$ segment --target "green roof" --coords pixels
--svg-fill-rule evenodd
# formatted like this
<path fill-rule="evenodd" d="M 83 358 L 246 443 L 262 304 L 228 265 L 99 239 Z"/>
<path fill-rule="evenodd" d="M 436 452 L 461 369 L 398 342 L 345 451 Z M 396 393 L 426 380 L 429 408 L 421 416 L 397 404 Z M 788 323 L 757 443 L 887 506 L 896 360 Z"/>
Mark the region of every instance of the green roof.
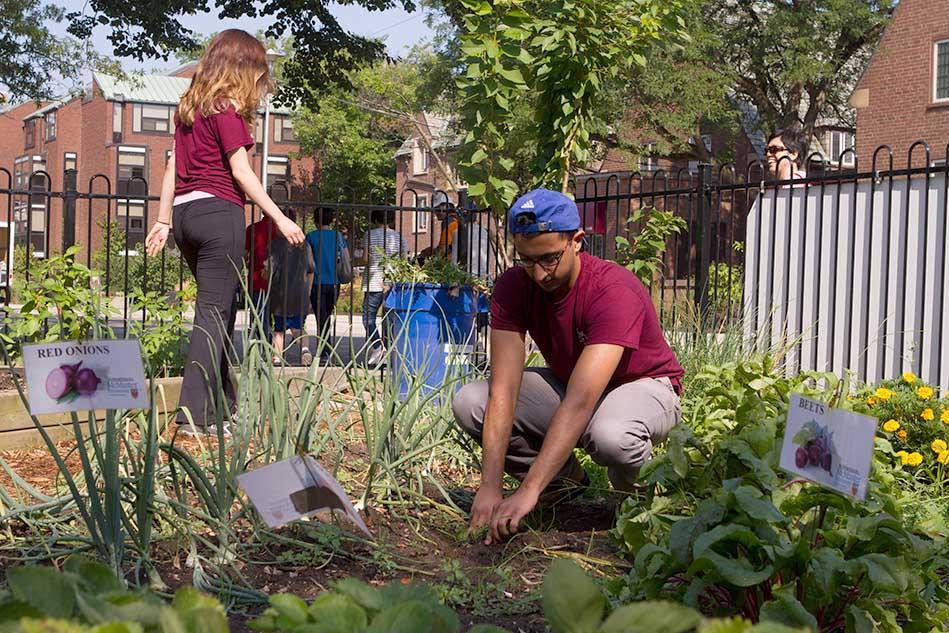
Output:
<path fill-rule="evenodd" d="M 191 78 L 163 75 L 148 75 L 132 76 L 126 80 L 121 80 L 109 75 L 101 73 L 94 73 L 94 80 L 99 86 L 106 100 L 115 101 L 172 105 L 176 105 L 190 84 Z M 271 113 L 286 115 L 291 113 L 291 109 L 284 107 L 271 107 Z"/>

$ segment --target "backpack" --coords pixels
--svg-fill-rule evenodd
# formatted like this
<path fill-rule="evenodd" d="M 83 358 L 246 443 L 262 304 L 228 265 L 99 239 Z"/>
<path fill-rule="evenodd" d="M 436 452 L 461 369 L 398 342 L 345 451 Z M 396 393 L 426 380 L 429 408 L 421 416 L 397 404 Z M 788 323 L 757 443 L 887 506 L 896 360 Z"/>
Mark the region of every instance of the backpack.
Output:
<path fill-rule="evenodd" d="M 337 283 L 340 285 L 351 283 L 354 278 L 352 263 L 348 247 L 337 232 L 339 247 L 337 251 L 336 266 Z"/>

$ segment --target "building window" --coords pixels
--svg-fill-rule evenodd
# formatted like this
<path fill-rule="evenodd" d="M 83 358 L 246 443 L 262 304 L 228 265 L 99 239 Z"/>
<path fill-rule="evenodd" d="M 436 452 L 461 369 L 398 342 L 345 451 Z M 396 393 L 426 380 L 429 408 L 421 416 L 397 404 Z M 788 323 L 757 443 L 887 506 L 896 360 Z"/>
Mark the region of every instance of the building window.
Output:
<path fill-rule="evenodd" d="M 412 155 L 413 175 L 419 175 L 426 174 L 429 169 L 429 155 L 427 150 L 417 139 L 412 151 Z"/>
<path fill-rule="evenodd" d="M 947 164 L 947 163 L 946 159 L 938 159 L 940 160 L 936 160 L 932 161 L 932 166 L 934 167 L 941 168 L 945 168 Z"/>
<path fill-rule="evenodd" d="M 945 101 L 949 100 L 949 40 L 937 42 L 934 47 L 934 85 L 934 101 Z"/>
<path fill-rule="evenodd" d="M 119 102 L 113 102 L 113 109 L 112 123 L 113 129 L 113 143 L 121 142 L 122 138 L 123 120 L 123 104 Z"/>
<path fill-rule="evenodd" d="M 256 121 L 254 136 L 255 143 L 259 144 L 263 143 L 263 138 L 264 118 L 258 114 Z"/>
<path fill-rule="evenodd" d="M 289 159 L 284 156 L 270 156 L 268 159 L 267 173 L 268 179 L 268 186 L 278 183 L 289 183 Z"/>
<path fill-rule="evenodd" d="M 73 152 L 66 152 L 64 155 L 64 170 L 77 170 L 77 154 Z"/>
<path fill-rule="evenodd" d="M 282 117 L 275 117 L 274 141 L 279 143 L 284 142 L 294 142 L 296 139 L 294 135 L 292 121 L 290 117 Z"/>
<path fill-rule="evenodd" d="M 118 150 L 118 163 L 117 194 L 131 197 L 118 199 L 116 207 L 116 219 L 119 229 L 126 232 L 126 247 L 129 251 L 144 241 L 145 217 L 145 212 L 147 189 L 146 175 L 147 171 L 147 148 L 139 147 L 120 146 Z M 143 196 L 134 198 L 132 196 Z"/>
<path fill-rule="evenodd" d="M 173 117 L 174 115 L 174 110 L 171 106 L 143 104 L 133 104 L 133 132 L 138 132 L 168 134 L 173 133 L 174 129 Z"/>
<path fill-rule="evenodd" d="M 423 210 L 413 212 L 413 233 L 427 233 L 429 228 L 429 219 L 430 211 L 428 211 L 429 203 L 429 199 L 427 195 L 418 195 L 416 199 L 416 207 Z"/>
<path fill-rule="evenodd" d="M 45 250 L 48 198 L 45 194 L 47 190 L 48 180 L 46 176 L 36 172 L 45 172 L 46 164 L 44 157 L 40 155 L 25 155 L 16 158 L 14 162 L 14 188 L 31 192 L 14 196 L 13 208 L 15 231 L 18 241 L 30 243 L 34 257 L 45 257 Z"/>
<path fill-rule="evenodd" d="M 45 133 L 44 137 L 46 141 L 52 141 L 56 136 L 56 111 L 51 111 L 46 114 L 44 118 L 44 125 Z"/>
<path fill-rule="evenodd" d="M 35 119 L 30 119 L 24 122 L 24 148 L 31 148 L 35 146 L 35 141 L 36 123 Z"/>
<path fill-rule="evenodd" d="M 844 166 L 854 166 L 855 162 L 855 155 L 853 151 L 855 144 L 855 134 L 849 131 L 833 130 L 825 132 L 824 139 L 824 144 L 825 150 L 829 153 L 828 158 L 830 162 L 835 164 L 839 163 Z"/>

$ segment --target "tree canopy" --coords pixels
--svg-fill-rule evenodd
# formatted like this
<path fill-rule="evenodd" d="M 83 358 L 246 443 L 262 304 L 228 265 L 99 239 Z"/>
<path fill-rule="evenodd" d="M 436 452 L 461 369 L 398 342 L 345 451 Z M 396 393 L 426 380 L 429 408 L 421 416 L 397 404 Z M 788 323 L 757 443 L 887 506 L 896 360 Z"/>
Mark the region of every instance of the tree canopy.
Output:
<path fill-rule="evenodd" d="M 323 87 L 334 84 L 347 85 L 352 69 L 385 58 L 385 46 L 382 41 L 355 35 L 344 30 L 330 10 L 331 1 L 323 0 L 301 2 L 297 0 L 167 0 L 163 2 L 129 2 L 125 0 L 89 0 L 81 11 L 70 12 L 66 17 L 71 21 L 70 34 L 86 39 L 98 25 L 109 27 L 109 39 L 116 55 L 142 60 L 149 58 L 167 59 L 172 53 L 193 49 L 200 44 L 194 33 L 182 25 L 178 18 L 183 15 L 213 11 L 221 18 L 265 17 L 269 22 L 264 34 L 269 38 L 280 39 L 290 35 L 294 42 L 294 57 L 286 60 L 282 69 L 282 85 L 277 97 L 283 103 L 302 103 L 314 108 L 318 107 L 317 96 Z M 373 12 L 400 6 L 409 11 L 416 9 L 412 0 L 349 0 L 344 4 L 357 4 Z"/>
<path fill-rule="evenodd" d="M 50 30 L 49 25 L 63 21 L 66 12 L 61 8 L 38 0 L 6 0 L 0 4 L 0 86 L 4 87 L 0 94 L 0 104 L 31 99 L 41 101 L 61 97 L 66 89 L 59 85 L 60 81 L 68 86 L 79 83 L 81 71 L 90 66 L 115 68 L 107 58 L 95 52 L 86 44 L 67 37 L 59 37 Z"/>

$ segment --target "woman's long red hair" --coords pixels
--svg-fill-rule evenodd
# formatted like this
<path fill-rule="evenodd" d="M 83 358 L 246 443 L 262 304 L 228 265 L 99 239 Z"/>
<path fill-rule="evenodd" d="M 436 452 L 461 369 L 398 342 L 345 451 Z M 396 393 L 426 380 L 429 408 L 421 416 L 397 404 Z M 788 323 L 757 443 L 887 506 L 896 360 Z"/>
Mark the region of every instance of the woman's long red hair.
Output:
<path fill-rule="evenodd" d="M 228 29 L 219 33 L 211 40 L 199 61 L 190 86 L 181 98 L 178 107 L 178 118 L 184 124 L 191 125 L 198 114 L 210 115 L 224 110 L 231 102 L 249 125 L 254 123 L 260 100 L 270 86 L 270 79 L 265 48 L 254 36 L 240 29 Z"/>

